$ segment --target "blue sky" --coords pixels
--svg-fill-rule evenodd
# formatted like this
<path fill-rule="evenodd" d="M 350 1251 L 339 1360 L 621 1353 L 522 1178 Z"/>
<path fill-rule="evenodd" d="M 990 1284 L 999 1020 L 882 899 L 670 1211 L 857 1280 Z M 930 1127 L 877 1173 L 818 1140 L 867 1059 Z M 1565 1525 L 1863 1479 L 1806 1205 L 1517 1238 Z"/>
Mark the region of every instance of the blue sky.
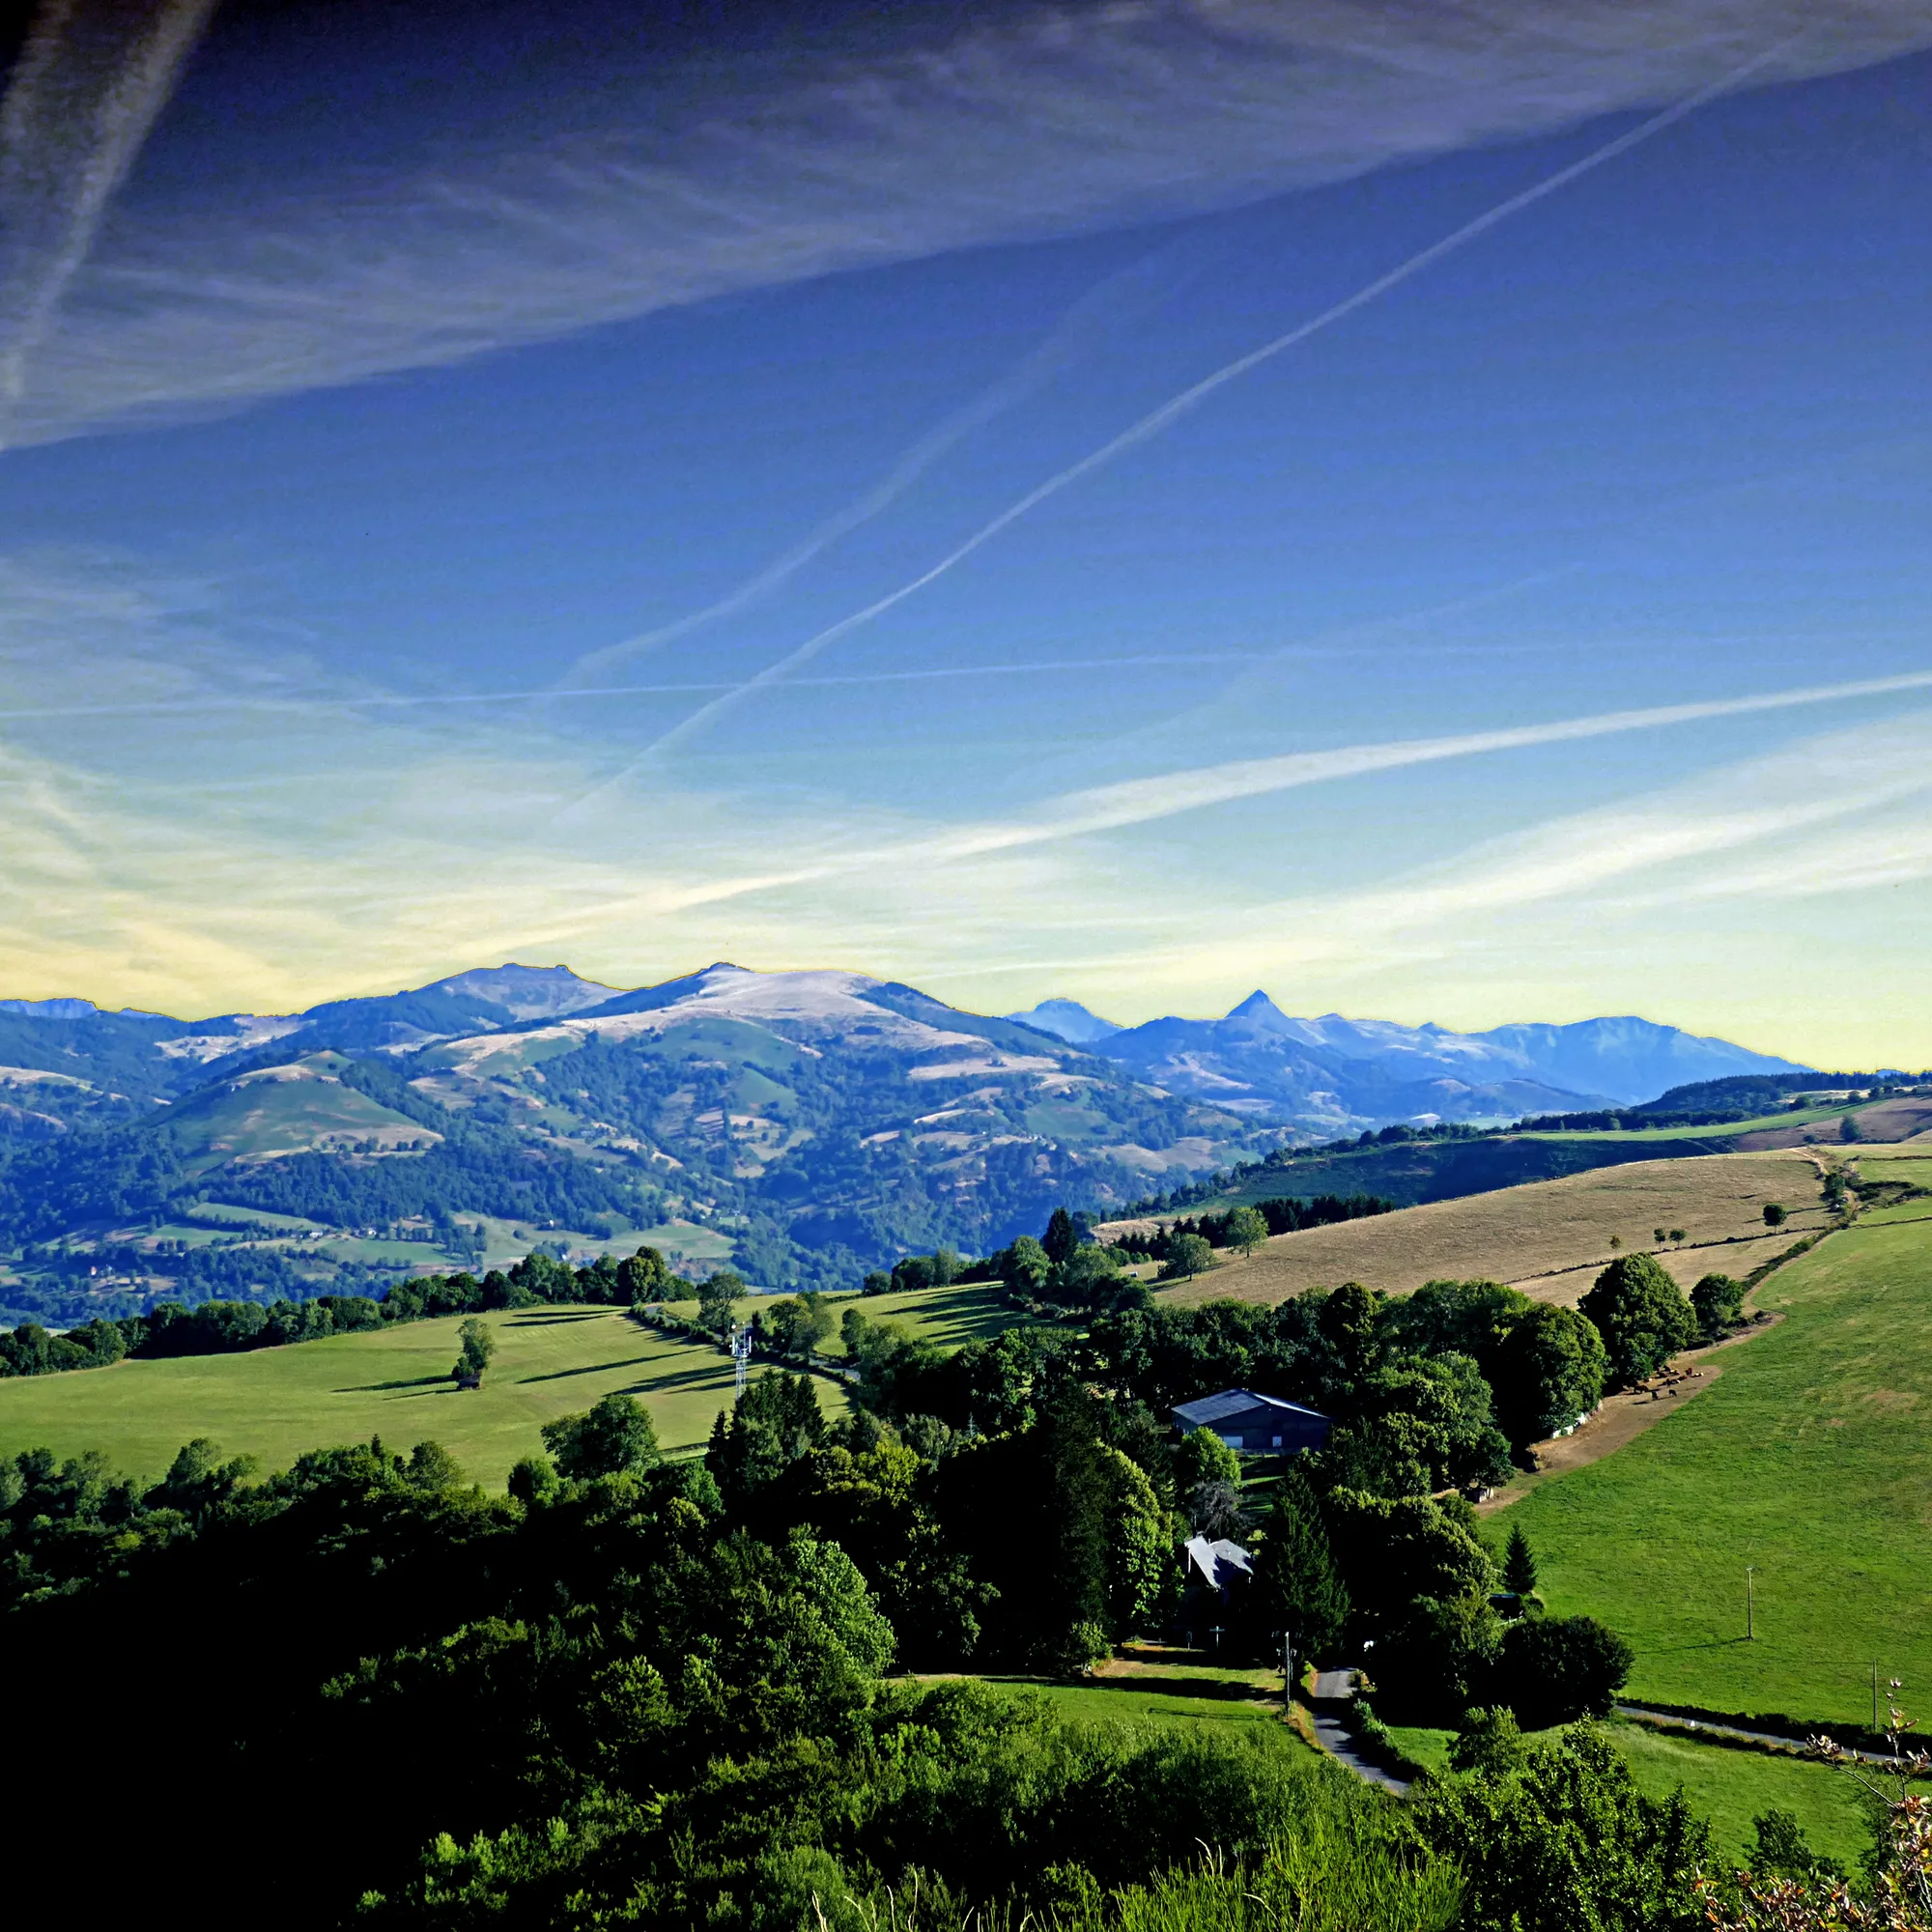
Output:
<path fill-rule="evenodd" d="M 318 13 L 193 12 L 108 204 L 90 216 L 48 201 L 11 261 L 14 378 L 0 460 L 0 772 L 10 791 L 0 924 L 5 989 L 198 1011 L 281 1009 L 516 956 L 631 984 L 707 963 L 855 966 L 986 1009 L 1068 993 L 1122 1020 L 1225 1009 L 1259 983 L 1285 1007 L 1474 1026 L 1634 1010 L 1821 1063 L 1932 1063 L 1924 975 L 1932 877 L 1926 299 L 1932 275 L 1932 9 L 1779 11 L 1660 5 L 1632 11 L 1125 8 L 919 25 L 881 44 L 855 12 L 807 37 L 647 43 L 619 12 L 583 6 L 550 39 L 477 12 L 467 68 L 428 35 L 351 44 Z M 1703 99 L 1054 489 L 921 588 L 936 564 L 1189 388 L 1697 95 Z"/>

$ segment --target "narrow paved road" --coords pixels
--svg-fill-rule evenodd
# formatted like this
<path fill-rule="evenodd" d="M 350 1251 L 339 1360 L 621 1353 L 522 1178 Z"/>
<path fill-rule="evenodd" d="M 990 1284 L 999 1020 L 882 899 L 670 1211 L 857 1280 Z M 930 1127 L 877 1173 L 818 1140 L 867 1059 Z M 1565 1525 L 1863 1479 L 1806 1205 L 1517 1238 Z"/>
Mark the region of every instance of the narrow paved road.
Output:
<path fill-rule="evenodd" d="M 1346 1725 L 1347 1706 L 1354 1695 L 1354 1674 L 1352 1669 L 1318 1672 L 1313 1679 L 1311 1713 L 1317 1737 L 1327 1751 L 1361 1778 L 1400 1795 L 1406 1795 L 1410 1785 L 1361 1756 Z"/>
<path fill-rule="evenodd" d="M 1619 1715 L 1639 1719 L 1654 1726 L 1774 1746 L 1795 1753 L 1804 1752 L 1805 1741 L 1789 1736 L 1695 1719 L 1637 1704 L 1619 1702 L 1614 1706 Z M 1851 1750 L 1847 1753 L 1872 1765 L 1889 1765 L 1893 1761 L 1889 1753 L 1866 1750 Z"/>

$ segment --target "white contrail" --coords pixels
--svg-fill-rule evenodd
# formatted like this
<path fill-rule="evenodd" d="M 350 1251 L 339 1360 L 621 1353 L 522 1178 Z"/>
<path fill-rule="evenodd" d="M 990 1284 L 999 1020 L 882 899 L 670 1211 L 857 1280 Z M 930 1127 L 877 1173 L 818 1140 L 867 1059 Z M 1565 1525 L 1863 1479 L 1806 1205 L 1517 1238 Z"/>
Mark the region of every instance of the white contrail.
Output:
<path fill-rule="evenodd" d="M 171 95 L 185 61 L 214 12 L 214 0 L 51 0 L 31 30 L 0 109 L 0 227 L 13 233 L 0 294 L 0 405 L 12 406 L 23 397 L 30 359 L 53 325 L 62 298 L 89 253 L 109 202 Z M 9 424 L 0 417 L 0 448 L 5 448 Z"/>
<path fill-rule="evenodd" d="M 650 744 L 608 784 L 619 782 L 652 755 L 681 744 L 747 697 L 776 682 L 836 641 L 924 589 L 1046 500 L 1169 427 L 1217 391 L 1376 300 L 1529 207 L 1671 127 L 1776 59 L 1800 37 L 1793 36 L 1520 192 L 1502 201 L 1306 322 L 1225 364 L 1138 419 L 1126 429 L 1026 493 L 917 577 L 809 638 L 787 655 L 702 707 Z"/>
<path fill-rule="evenodd" d="M 1111 305 L 1119 289 L 1143 275 L 1161 250 L 1105 277 L 1068 309 L 1052 330 L 1018 365 L 948 416 L 906 449 L 877 483 L 833 514 L 723 597 L 678 619 L 582 656 L 558 683 L 560 691 L 575 691 L 578 680 L 607 672 L 611 667 L 741 611 L 768 595 L 838 542 L 878 518 L 910 490 L 932 465 L 963 440 L 1043 386 L 1072 359 L 1084 329 Z"/>
<path fill-rule="evenodd" d="M 1221 803 L 1420 764 L 1818 704 L 1932 689 L 1932 669 L 1881 678 L 1673 705 L 1604 713 L 1521 726 L 1431 738 L 1373 743 L 1266 758 L 1235 761 L 1068 793 L 1025 819 L 964 826 L 951 832 L 848 852 L 802 867 L 692 886 L 663 888 L 589 909 L 592 922 L 621 910 L 670 911 L 890 866 L 947 864 L 1133 826 Z"/>
<path fill-rule="evenodd" d="M 0 708 L 0 723 L 238 712 L 272 714 L 496 705 L 633 696 L 703 695 L 735 689 L 730 681 L 713 681 L 412 694 L 385 693 L 281 697 L 215 695 L 113 702 Z M 1203 664 L 1250 664 L 1272 662 L 1284 653 L 1276 652 L 1149 653 L 1113 657 L 1028 661 L 828 675 L 794 680 L 797 687 L 845 687 L 1000 676 L 1076 674 L 1115 668 L 1152 667 L 1192 668 Z"/>

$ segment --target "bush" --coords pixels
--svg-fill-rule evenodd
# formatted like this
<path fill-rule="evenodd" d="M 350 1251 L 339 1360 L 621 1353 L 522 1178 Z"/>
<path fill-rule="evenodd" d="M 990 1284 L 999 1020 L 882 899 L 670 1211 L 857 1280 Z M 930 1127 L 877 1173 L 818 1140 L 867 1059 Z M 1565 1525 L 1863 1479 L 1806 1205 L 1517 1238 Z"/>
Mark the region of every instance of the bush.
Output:
<path fill-rule="evenodd" d="M 1690 1302 L 1703 1337 L 1711 1341 L 1719 1340 L 1737 1324 L 1742 1302 L 1747 1291 L 1744 1283 L 1726 1275 L 1712 1272 L 1702 1277 L 1691 1290 Z"/>
<path fill-rule="evenodd" d="M 1644 1379 L 1680 1349 L 1690 1346 L 1698 1333 L 1696 1316 L 1674 1280 L 1650 1255 L 1634 1254 L 1612 1260 L 1578 1304 L 1579 1313 L 1595 1325 L 1603 1339 L 1612 1380 L 1625 1387 Z"/>
<path fill-rule="evenodd" d="M 1634 1654 L 1624 1639 L 1591 1617 L 1524 1618 L 1505 1628 L 1494 1679 L 1498 1700 L 1510 1706 L 1524 1729 L 1536 1730 L 1586 1717 L 1607 1717 L 1634 1662 Z"/>

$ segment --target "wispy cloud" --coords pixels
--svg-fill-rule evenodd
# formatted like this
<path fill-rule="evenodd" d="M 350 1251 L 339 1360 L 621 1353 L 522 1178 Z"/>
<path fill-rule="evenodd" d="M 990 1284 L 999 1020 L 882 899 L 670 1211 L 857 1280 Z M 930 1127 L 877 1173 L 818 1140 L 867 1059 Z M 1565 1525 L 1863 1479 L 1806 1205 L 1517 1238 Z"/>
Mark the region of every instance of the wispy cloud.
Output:
<path fill-rule="evenodd" d="M 32 358 L 54 326 L 60 303 L 87 257 L 113 196 L 174 88 L 184 64 L 213 13 L 215 0 L 46 0 L 31 28 L 0 106 L 0 449 L 10 440 L 11 420 L 25 394 Z"/>
<path fill-rule="evenodd" d="M 1495 921 L 1565 905 L 1632 930 L 1710 901 L 1762 901 L 1861 891 L 1932 876 L 1932 825 L 1924 810 L 1932 786 L 1932 710 L 1899 718 L 1813 737 L 1773 754 L 1731 765 L 1633 800 L 1551 820 L 1484 843 L 1447 863 L 1376 885 L 1247 907 L 1222 923 L 1210 952 L 1192 940 L 1163 943 L 1108 963 L 1109 974 L 1214 972 L 1253 980 L 1454 948 L 1485 932 L 1518 944 L 1516 929 L 1501 933 Z"/>
<path fill-rule="evenodd" d="M 1783 49 L 1776 46 L 1761 50 L 1725 75 L 1487 210 L 1307 320 L 1220 366 L 1161 403 L 1114 436 L 1018 497 L 925 570 L 810 637 L 733 689 L 704 704 L 646 747 L 635 762 L 637 766 L 690 740 L 760 691 L 784 680 L 832 645 L 926 589 L 1044 503 L 1157 436 L 1225 388 L 1371 304 L 1525 210 L 1676 124 L 1707 101 L 1743 84 L 1751 74 L 1771 65 Z"/>
<path fill-rule="evenodd" d="M 926 868 L 1135 827 L 1221 804 L 1415 766 L 1538 747 L 1932 689 L 1932 670 L 1889 677 L 1665 706 L 1634 709 L 1434 738 L 1368 743 L 1258 759 L 1231 761 L 1071 792 L 1013 819 L 966 825 L 886 845 L 862 844 L 801 863 L 785 863 L 660 889 L 652 901 L 656 910 L 682 909 L 887 867 Z"/>
<path fill-rule="evenodd" d="M 1802 28 L 1759 80 L 1795 78 L 1857 66 L 1932 43 L 1928 0 L 1509 0 L 1476 7 L 1435 0 L 1068 0 L 1066 5 L 899 20 L 871 51 L 801 42 L 760 58 L 660 60 L 631 85 L 599 71 L 596 88 L 516 101 L 497 135 L 368 178 L 270 178 L 223 206 L 119 203 L 61 303 L 61 327 L 42 340 L 16 413 L 16 437 L 51 439 L 126 417 L 209 409 L 467 356 L 724 293 L 972 245 L 1225 205 L 1445 151 L 1547 132 L 1603 113 L 1682 98 Z M 585 98 L 610 102 L 602 126 L 582 125 Z"/>

